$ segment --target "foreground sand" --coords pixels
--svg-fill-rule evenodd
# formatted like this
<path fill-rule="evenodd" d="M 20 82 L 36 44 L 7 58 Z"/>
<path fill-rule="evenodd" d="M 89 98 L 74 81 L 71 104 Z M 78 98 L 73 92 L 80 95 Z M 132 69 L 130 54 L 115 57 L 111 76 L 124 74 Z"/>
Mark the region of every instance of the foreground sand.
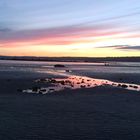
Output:
<path fill-rule="evenodd" d="M 110 87 L 98 87 L 87 89 L 67 90 L 50 94 L 45 95 L 25 94 L 17 91 L 17 89 L 25 89 L 39 84 L 33 82 L 35 79 L 40 78 L 45 76 L 50 77 L 50 75 L 43 74 L 29 73 L 16 73 L 14 72 L 10 73 L 0 72 L 0 135 L 0 139 L 6 140 L 7 139 L 18 140 L 16 139 L 25 140 L 47 140 L 45 139 L 54 140 L 71 140 L 75 139 L 86 140 L 84 139 L 115 140 L 135 140 L 140 138 L 140 119 L 140 112 L 139 108 L 140 104 L 140 94 L 139 92 L 116 88 Z M 133 74 L 128 77 L 125 77 L 129 79 L 133 78 Z M 136 81 L 140 78 L 138 74 Z M 44 83 L 40 83 L 41 85 Z"/>

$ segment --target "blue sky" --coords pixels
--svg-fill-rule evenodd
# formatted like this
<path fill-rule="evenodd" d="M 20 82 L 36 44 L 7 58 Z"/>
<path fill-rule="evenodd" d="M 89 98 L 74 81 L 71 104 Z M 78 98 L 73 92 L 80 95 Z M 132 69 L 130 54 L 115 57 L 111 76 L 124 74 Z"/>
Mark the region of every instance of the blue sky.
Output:
<path fill-rule="evenodd" d="M 121 0 L 117 1 L 113 0 L 52 0 L 40 0 L 42 1 L 34 0 L 0 0 L 0 48 L 1 49 L 0 54 L 3 55 L 8 55 L 12 53 L 12 49 L 18 48 L 16 53 L 22 55 L 19 50 L 25 48 L 28 53 L 28 51 L 32 53 L 31 49 L 28 50 L 29 46 L 34 47 L 34 49 L 38 50 L 38 45 L 40 48 L 42 44 L 44 50 L 46 45 L 46 53 L 48 50 L 52 53 L 57 54 L 57 52 L 53 52 L 53 50 L 49 50 L 47 46 L 52 46 L 55 50 L 56 46 L 61 47 L 62 51 L 61 55 L 66 54 L 71 50 L 79 50 L 74 55 L 81 56 L 85 56 L 89 54 L 84 54 L 82 49 L 87 47 L 91 49 L 95 48 L 102 48 L 105 46 L 127 45 L 132 47 L 135 46 L 133 50 L 129 51 L 130 55 L 139 54 L 134 52 L 135 50 L 140 44 L 138 40 L 140 36 L 140 0 Z M 120 54 L 126 55 L 126 49 L 124 50 L 120 49 Z M 101 55 L 108 56 L 108 54 L 98 53 Z M 94 50 L 93 49 L 93 53 L 88 55 L 94 55 Z M 25 52 L 23 55 L 30 55 Z M 41 50 L 39 54 L 34 55 L 41 55 Z M 48 55 L 47 53 L 42 55 Z M 71 47 L 66 47 L 66 45 L 69 46 Z M 99 49 L 98 51 L 103 52 Z M 107 38 L 109 40 L 104 40 Z"/>
<path fill-rule="evenodd" d="M 2 21 L 1 26 L 8 26 L 5 28 L 31 29 L 29 28 L 44 28 L 69 25 L 90 22 L 110 22 L 106 19 L 118 20 L 122 20 L 125 18 L 126 22 L 131 22 L 132 25 L 134 21 L 138 22 L 140 16 L 140 1 L 138 0 L 123 0 L 119 1 L 109 0 L 75 0 L 77 1 L 69 0 L 50 0 L 52 1 L 44 0 L 39 1 L 37 0 L 1 0 L 0 5 L 1 10 L 0 15 L 0 17 Z M 122 18 L 118 18 L 122 16 L 125 16 Z M 136 14 L 134 13 L 139 13 L 139 14 L 134 15 Z"/>

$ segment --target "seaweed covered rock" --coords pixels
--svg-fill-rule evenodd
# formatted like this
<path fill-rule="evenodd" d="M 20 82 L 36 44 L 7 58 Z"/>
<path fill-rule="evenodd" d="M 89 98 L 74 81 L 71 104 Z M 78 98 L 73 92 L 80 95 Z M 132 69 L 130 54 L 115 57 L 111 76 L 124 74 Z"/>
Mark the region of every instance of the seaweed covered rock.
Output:
<path fill-rule="evenodd" d="M 65 67 L 65 65 L 59 64 L 55 64 L 54 67 Z"/>

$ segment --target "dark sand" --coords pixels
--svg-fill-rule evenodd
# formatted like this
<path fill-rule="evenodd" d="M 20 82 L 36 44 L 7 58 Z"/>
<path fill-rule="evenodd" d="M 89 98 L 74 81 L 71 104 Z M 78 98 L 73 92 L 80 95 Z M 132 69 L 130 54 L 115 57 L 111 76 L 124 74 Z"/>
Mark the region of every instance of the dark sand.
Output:
<path fill-rule="evenodd" d="M 140 92 L 126 90 L 117 88 L 107 87 L 96 87 L 91 89 L 87 89 L 67 90 L 50 94 L 45 95 L 29 94 L 18 92 L 17 89 L 26 89 L 39 84 L 32 82 L 36 79 L 46 76 L 46 74 L 42 74 L 17 72 L 0 72 L 0 140 L 140 140 Z M 137 79 L 132 82 L 136 83 L 140 77 L 138 74 Z M 133 79 L 133 73 L 128 77 Z M 122 80 L 121 82 L 126 82 Z"/>

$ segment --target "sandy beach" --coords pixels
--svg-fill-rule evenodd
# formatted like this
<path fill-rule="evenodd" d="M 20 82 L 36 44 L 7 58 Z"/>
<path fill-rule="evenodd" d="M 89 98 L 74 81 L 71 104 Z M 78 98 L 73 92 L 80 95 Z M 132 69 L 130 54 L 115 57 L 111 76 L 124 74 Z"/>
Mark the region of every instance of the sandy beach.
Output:
<path fill-rule="evenodd" d="M 43 95 L 41 94 L 28 94 L 20 92 L 19 89 L 27 89 L 34 86 L 49 86 L 49 83 L 39 83 L 33 82 L 39 78 L 60 77 L 45 73 L 41 73 L 17 71 L 0 71 L 0 139 L 25 140 L 47 140 L 45 139 L 54 140 L 69 140 L 78 139 L 83 140 L 87 139 L 108 140 L 122 140 L 126 139 L 128 140 L 139 139 L 140 135 L 139 133 L 140 127 L 140 112 L 139 108 L 140 104 L 140 92 L 128 90 L 126 89 L 108 86 L 100 86 L 92 88 L 87 89 L 85 88 L 72 90 L 68 89 L 61 91 Z M 87 75 L 96 78 L 105 78 L 113 81 L 120 82 L 128 82 L 132 83 L 139 84 L 140 80 L 140 73 L 128 74 L 115 74 L 115 73 L 111 75 L 107 74 L 95 74 Z"/>

